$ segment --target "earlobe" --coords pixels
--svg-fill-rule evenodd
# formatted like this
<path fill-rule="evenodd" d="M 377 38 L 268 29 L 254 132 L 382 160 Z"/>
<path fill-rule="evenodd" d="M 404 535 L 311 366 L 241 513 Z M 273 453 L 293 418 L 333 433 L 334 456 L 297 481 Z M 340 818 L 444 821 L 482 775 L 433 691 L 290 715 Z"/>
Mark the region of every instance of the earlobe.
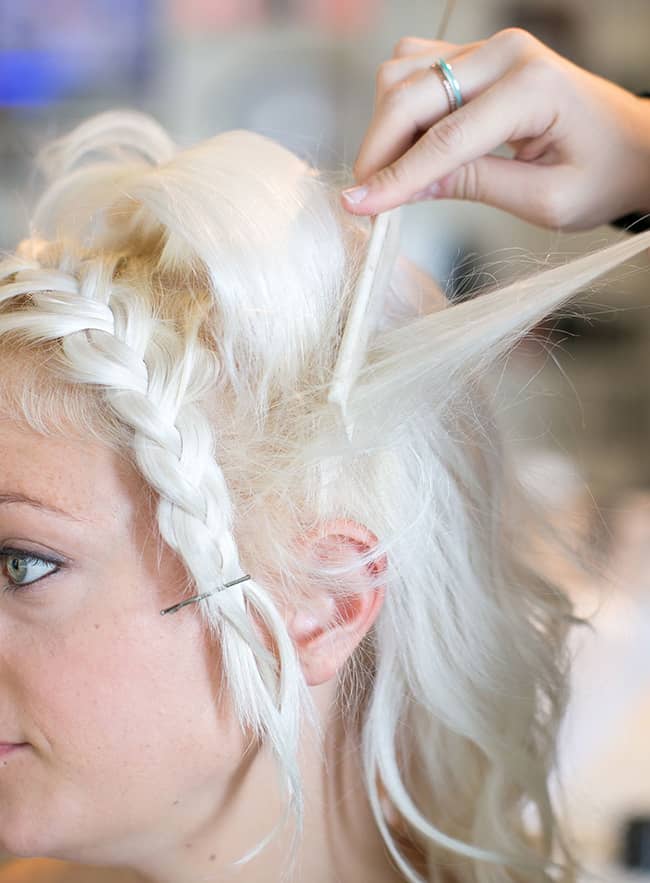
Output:
<path fill-rule="evenodd" d="M 299 655 L 307 683 L 311 686 L 322 684 L 334 677 L 374 624 L 384 601 L 385 587 L 379 577 L 385 572 L 387 563 L 385 554 L 369 561 L 363 559 L 378 545 L 377 537 L 365 527 L 349 519 L 338 519 L 321 524 L 319 528 L 300 538 L 307 554 L 324 565 L 343 564 L 350 567 L 350 572 L 341 577 L 339 584 L 325 590 L 319 586 L 314 587 L 309 607 L 296 610 L 287 625 Z"/>

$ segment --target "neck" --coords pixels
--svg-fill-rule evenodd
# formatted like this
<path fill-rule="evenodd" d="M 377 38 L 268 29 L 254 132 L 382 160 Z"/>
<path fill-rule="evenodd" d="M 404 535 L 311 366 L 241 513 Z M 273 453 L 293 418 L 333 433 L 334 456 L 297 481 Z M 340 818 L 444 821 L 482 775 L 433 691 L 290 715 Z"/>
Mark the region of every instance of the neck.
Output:
<path fill-rule="evenodd" d="M 358 738 L 345 732 L 339 719 L 334 717 L 327 731 L 324 764 L 318 754 L 310 733 L 304 738 L 300 758 L 305 798 L 304 833 L 297 850 L 294 875 L 286 879 L 292 883 L 308 880 L 312 883 L 355 883 L 360 880 L 372 880 L 376 883 L 404 883 L 404 877 L 394 865 L 376 825 L 363 782 Z M 202 881 L 209 883 L 279 883 L 285 871 L 293 829 L 290 823 L 252 860 L 239 868 L 228 869 L 228 865 L 249 851 L 273 829 L 284 809 L 284 796 L 278 784 L 274 761 L 264 749 L 249 758 L 232 788 L 227 810 L 207 814 L 207 819 L 174 834 L 157 839 L 163 846 L 128 864 L 141 883 L 170 883 Z M 197 805 L 195 820 L 206 819 L 201 807 Z"/>

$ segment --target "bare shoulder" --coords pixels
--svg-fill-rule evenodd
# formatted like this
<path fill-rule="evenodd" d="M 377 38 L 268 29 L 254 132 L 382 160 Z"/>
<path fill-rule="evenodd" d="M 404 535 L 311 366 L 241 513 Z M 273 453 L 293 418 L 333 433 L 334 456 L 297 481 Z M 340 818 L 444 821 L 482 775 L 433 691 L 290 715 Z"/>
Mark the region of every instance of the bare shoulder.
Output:
<path fill-rule="evenodd" d="M 130 872 L 113 869 L 93 867 L 51 859 L 16 859 L 0 866 L 0 883 L 137 883 L 137 877 Z"/>

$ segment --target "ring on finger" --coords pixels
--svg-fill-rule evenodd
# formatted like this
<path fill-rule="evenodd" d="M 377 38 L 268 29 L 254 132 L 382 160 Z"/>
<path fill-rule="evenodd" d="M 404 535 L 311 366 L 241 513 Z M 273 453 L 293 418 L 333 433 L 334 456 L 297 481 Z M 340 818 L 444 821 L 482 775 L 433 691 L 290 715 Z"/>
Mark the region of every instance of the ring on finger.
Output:
<path fill-rule="evenodd" d="M 450 114 L 464 104 L 462 93 L 457 79 L 450 64 L 440 57 L 435 63 L 430 66 L 438 75 L 445 90 L 450 110 Z"/>

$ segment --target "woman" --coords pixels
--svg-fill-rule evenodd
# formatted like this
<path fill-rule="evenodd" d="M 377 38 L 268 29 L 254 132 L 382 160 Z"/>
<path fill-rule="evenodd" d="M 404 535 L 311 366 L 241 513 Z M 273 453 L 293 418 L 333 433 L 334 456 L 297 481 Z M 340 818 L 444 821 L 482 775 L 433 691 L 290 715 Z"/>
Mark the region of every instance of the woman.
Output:
<path fill-rule="evenodd" d="M 0 485 L 2 740 L 11 744 L 0 769 L 0 846 L 18 859 L 5 870 L 30 880 L 91 879 L 92 868 L 103 868 L 111 881 L 411 881 L 450 883 L 574 879 L 574 864 L 549 801 L 547 780 L 566 694 L 571 605 L 565 595 L 528 566 L 525 513 L 483 382 L 486 372 L 524 332 L 591 279 L 648 246 L 646 236 L 448 309 L 432 281 L 402 259 L 392 276 L 384 320 L 373 334 L 348 402 L 349 434 L 327 395 L 367 244 L 366 228 L 340 207 L 336 184 L 275 143 L 250 132 L 227 132 L 180 152 L 154 120 L 137 113 L 114 112 L 92 117 L 43 153 L 50 181 L 36 208 L 29 237 L 0 264 L 0 442 L 3 466 Z"/>

